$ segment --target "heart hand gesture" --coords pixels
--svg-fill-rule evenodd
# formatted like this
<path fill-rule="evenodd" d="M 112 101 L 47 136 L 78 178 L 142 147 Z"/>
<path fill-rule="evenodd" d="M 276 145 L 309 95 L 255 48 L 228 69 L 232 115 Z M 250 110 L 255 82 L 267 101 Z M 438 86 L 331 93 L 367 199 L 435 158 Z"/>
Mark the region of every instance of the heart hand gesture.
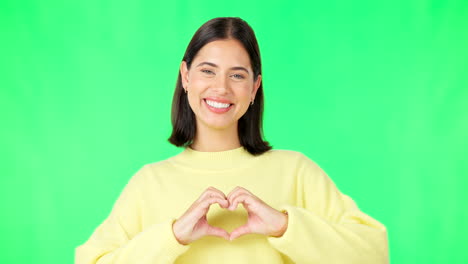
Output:
<path fill-rule="evenodd" d="M 287 214 L 278 211 L 268 205 L 260 199 L 242 187 L 236 187 L 227 197 L 219 190 L 213 187 L 209 187 L 201 195 L 181 217 L 173 223 L 173 232 L 178 242 L 185 245 L 197 240 L 205 236 L 217 236 L 231 241 L 236 238 L 246 234 L 254 233 L 277 237 L 283 235 L 287 228 L 288 220 Z M 237 228 L 230 234 L 224 229 L 212 226 L 208 224 L 206 216 L 210 206 L 217 202 L 221 208 L 225 208 L 231 210 L 235 210 L 240 202 L 248 212 L 248 220 L 246 224 Z"/>
<path fill-rule="evenodd" d="M 288 222 L 288 218 L 287 214 L 278 211 L 267 204 L 244 188 L 240 187 L 236 187 L 227 197 L 230 205 L 228 209 L 234 211 L 241 202 L 248 213 L 248 220 L 246 224 L 237 228 L 231 232 L 230 237 L 231 242 L 234 239 L 246 234 L 254 233 L 269 236 L 279 237 L 283 235 L 287 228 Z"/>
<path fill-rule="evenodd" d="M 217 203 L 223 208 L 227 208 L 229 205 L 224 194 L 220 191 L 212 187 L 208 187 L 201 195 L 179 219 L 173 223 L 173 234 L 180 244 L 186 245 L 203 237 L 208 235 L 221 237 L 229 240 L 229 233 L 224 229 L 212 226 L 208 224 L 206 215 L 211 205 Z"/>

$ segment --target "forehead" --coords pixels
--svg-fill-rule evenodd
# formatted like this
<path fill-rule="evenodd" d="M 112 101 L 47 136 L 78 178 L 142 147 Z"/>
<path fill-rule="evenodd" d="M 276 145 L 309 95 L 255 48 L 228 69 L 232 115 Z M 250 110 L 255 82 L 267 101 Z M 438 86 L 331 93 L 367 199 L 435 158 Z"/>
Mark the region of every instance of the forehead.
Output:
<path fill-rule="evenodd" d="M 218 40 L 210 42 L 201 48 L 194 59 L 194 62 L 208 61 L 217 64 L 221 67 L 226 66 L 226 67 L 237 66 L 243 66 L 250 69 L 250 60 L 249 56 L 247 52 L 243 46 L 238 40 L 230 39 L 226 39 L 222 40 Z"/>

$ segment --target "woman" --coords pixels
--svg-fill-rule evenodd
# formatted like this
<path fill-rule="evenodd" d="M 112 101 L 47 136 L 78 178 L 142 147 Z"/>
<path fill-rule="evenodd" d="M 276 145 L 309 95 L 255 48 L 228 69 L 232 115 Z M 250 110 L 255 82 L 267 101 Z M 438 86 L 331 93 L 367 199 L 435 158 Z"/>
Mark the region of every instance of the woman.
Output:
<path fill-rule="evenodd" d="M 284 150 L 273 150 L 262 138 L 263 93 L 260 54 L 256 38 L 250 26 L 240 18 L 222 17 L 210 20 L 200 27 L 189 44 L 181 63 L 173 101 L 172 116 L 173 131 L 169 140 L 173 145 L 185 147 L 182 152 L 166 160 L 145 165 L 132 177 L 115 204 L 110 215 L 94 232 L 87 242 L 76 249 L 75 262 L 79 264 L 104 263 L 239 263 L 373 263 L 389 263 L 386 227 L 359 210 L 351 198 L 341 193 L 322 169 L 314 162 L 299 152 Z"/>

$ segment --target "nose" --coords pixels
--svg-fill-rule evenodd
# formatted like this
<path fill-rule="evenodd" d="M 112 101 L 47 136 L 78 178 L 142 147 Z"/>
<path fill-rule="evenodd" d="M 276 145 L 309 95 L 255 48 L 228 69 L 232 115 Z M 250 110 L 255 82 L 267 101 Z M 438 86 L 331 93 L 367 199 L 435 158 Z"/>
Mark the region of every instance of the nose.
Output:
<path fill-rule="evenodd" d="M 227 81 L 227 77 L 220 75 L 218 76 L 217 76 L 215 81 L 213 85 L 213 89 L 217 90 L 219 94 L 224 94 L 228 93 L 229 89 L 230 89 L 228 79 Z"/>

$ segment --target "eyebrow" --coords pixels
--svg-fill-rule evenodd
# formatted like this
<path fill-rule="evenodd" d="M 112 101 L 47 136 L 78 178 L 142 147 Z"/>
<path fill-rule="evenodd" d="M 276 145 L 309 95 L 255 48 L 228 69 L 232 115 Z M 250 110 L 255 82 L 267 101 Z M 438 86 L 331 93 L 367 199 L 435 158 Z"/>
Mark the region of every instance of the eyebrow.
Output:
<path fill-rule="evenodd" d="M 195 67 L 198 67 L 206 64 L 207 65 L 217 68 L 218 68 L 218 65 L 215 64 L 210 62 L 202 62 Z M 237 66 L 229 68 L 232 70 L 242 70 L 246 72 L 247 73 L 249 73 L 247 69 L 244 67 L 240 66 Z"/>

